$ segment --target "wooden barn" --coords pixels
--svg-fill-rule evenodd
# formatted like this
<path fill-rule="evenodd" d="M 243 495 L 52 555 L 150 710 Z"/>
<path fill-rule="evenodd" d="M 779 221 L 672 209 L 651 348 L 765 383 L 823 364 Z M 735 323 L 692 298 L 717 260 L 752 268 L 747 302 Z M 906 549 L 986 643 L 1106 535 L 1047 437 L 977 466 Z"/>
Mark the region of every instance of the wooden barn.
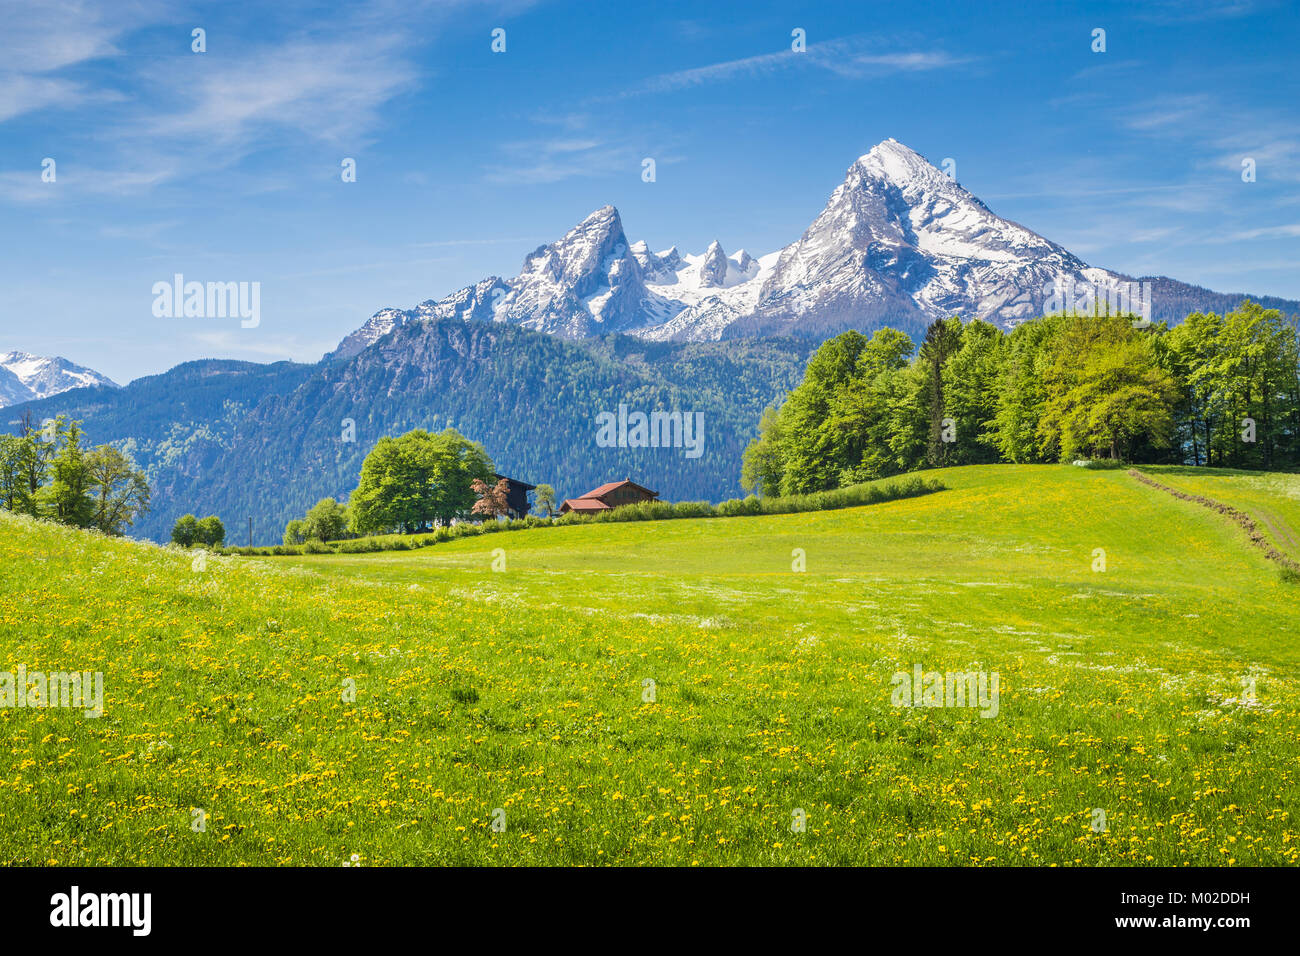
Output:
<path fill-rule="evenodd" d="M 534 490 L 536 486 L 495 473 L 494 477 L 498 482 L 503 480 L 508 483 L 507 502 L 509 509 L 506 517 L 515 518 L 524 518 L 532 507 L 528 497 L 528 492 Z"/>
<path fill-rule="evenodd" d="M 617 482 L 607 483 L 577 498 L 565 499 L 560 508 L 560 514 L 572 512 L 583 513 L 591 513 L 646 501 L 658 501 L 657 493 L 633 482 L 629 479 Z"/>

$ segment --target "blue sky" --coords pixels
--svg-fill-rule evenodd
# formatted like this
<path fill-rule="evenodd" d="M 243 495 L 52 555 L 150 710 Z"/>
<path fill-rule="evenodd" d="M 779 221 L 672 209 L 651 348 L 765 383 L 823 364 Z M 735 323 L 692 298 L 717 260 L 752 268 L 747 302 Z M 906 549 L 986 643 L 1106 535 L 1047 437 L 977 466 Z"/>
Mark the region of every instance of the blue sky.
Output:
<path fill-rule="evenodd" d="M 1165 274 L 1214 289 L 1300 298 L 1300 119 L 1293 51 L 1300 47 L 1300 15 L 1287 2 L 1209 0 L 1181 3 L 676 3 L 420 2 L 235 4 L 0 2 L 0 236 L 0 348 L 61 355 L 125 382 L 197 357 L 314 361 L 381 306 L 410 307 L 491 274 L 514 276 L 524 255 L 608 202 L 619 207 L 629 239 L 698 253 L 716 237 L 728 252 L 767 253 L 799 237 L 856 157 L 891 135 L 937 163 L 951 156 L 960 182 L 999 213 L 1061 243 L 1092 264 L 1132 274 Z M 189 280 L 261 282 L 261 325 L 244 330 L 237 320 L 155 318 L 152 285 L 180 272 Z M 357 182 L 341 182 L 340 162 L 356 159 Z M 206 53 L 191 53 L 193 28 L 206 31 Z M 491 30 L 506 30 L 506 52 L 491 52 Z M 641 181 L 643 158 L 656 159 L 656 182 Z M 1255 159 L 1256 182 L 1242 182 L 1241 160 Z M 806 31 L 807 52 L 791 51 L 793 29 Z M 1092 52 L 1095 28 L 1105 29 L 1106 52 Z M 41 181 L 45 158 L 55 159 L 55 182 Z"/>

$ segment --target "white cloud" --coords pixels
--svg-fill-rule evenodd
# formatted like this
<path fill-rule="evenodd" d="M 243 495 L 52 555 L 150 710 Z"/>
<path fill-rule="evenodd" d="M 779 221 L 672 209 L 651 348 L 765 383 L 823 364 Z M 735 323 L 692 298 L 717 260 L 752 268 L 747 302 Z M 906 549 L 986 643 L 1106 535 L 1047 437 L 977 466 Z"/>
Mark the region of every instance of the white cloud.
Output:
<path fill-rule="evenodd" d="M 345 7 L 330 17 L 281 17 L 271 22 L 294 23 L 293 32 L 262 39 L 251 31 L 227 38 L 219 54 L 210 36 L 208 54 L 189 53 L 189 24 L 175 25 L 175 11 L 151 0 L 113 0 L 101 3 L 61 0 L 38 4 L 0 0 L 0 122 L 37 111 L 81 108 L 86 118 L 66 130 L 61 142 L 69 155 L 94 153 L 101 169 L 74 177 L 59 156 L 59 189 L 40 190 L 39 168 L 33 182 L 23 169 L 0 172 L 0 198 L 23 201 L 68 198 L 86 193 L 130 195 L 175 178 L 200 176 L 235 165 L 259 148 L 312 141 L 350 150 L 363 148 L 381 124 L 384 105 L 416 88 L 426 72 L 417 62 L 417 52 L 435 38 L 442 19 L 467 7 L 485 7 L 496 16 L 528 7 L 530 0 L 384 0 Z M 178 32 L 181 55 L 142 55 L 127 42 L 128 35 L 144 27 L 164 24 Z M 96 72 L 93 84 L 75 69 L 100 60 L 111 60 L 111 67 Z M 109 102 L 115 106 L 111 118 L 84 109 Z"/>
<path fill-rule="evenodd" d="M 141 0 L 109 6 L 72 0 L 46 0 L 40 3 L 0 0 L 0 81 L 0 123 L 28 113 L 78 107 L 122 98 L 114 89 L 94 88 L 73 78 L 53 74 L 120 53 L 117 40 L 159 15 L 159 5 Z"/>
<path fill-rule="evenodd" d="M 913 49 L 878 52 L 867 47 L 881 45 L 861 37 L 847 37 L 809 44 L 804 52 L 786 50 L 731 60 L 654 76 L 621 95 L 625 96 L 669 92 L 747 76 L 766 76 L 793 69 L 820 68 L 847 78 L 860 78 L 901 73 L 915 73 L 949 68 L 972 62 L 976 58 L 957 56 L 935 49 Z"/>
<path fill-rule="evenodd" d="M 1300 237 L 1300 223 L 1291 223 L 1240 231 L 1229 236 L 1227 241 L 1234 241 L 1276 238 L 1291 238 Z"/>
<path fill-rule="evenodd" d="M 167 181 L 174 175 L 174 170 L 164 166 L 157 166 L 151 169 L 125 169 L 85 167 L 70 163 L 59 163 L 56 157 L 56 181 L 48 183 L 42 180 L 40 167 L 34 165 L 30 171 L 7 171 L 0 173 L 0 199 L 16 202 L 41 202 L 88 196 L 117 196 L 141 192 Z"/>
<path fill-rule="evenodd" d="M 641 161 L 648 153 L 638 151 L 628 143 L 612 143 L 601 136 L 585 131 L 586 118 L 579 113 L 562 117 L 534 117 L 534 121 L 545 125 L 562 127 L 564 134 L 503 143 L 500 147 L 507 157 L 504 161 L 486 167 L 485 177 L 488 182 L 507 185 L 529 185 L 555 183 L 570 178 L 625 173 L 629 176 L 640 176 Z M 673 159 L 656 157 L 656 163 L 670 163 Z"/>
<path fill-rule="evenodd" d="M 246 148 L 264 132 L 275 129 L 288 130 L 327 142 L 352 144 L 377 125 L 379 109 L 391 98 L 414 87 L 419 73 L 405 55 L 405 38 L 394 34 L 327 39 L 296 39 L 205 62 L 179 110 L 147 118 L 142 124 L 147 135 L 237 149 Z M 150 70 L 156 82 L 174 73 L 174 66 Z"/>

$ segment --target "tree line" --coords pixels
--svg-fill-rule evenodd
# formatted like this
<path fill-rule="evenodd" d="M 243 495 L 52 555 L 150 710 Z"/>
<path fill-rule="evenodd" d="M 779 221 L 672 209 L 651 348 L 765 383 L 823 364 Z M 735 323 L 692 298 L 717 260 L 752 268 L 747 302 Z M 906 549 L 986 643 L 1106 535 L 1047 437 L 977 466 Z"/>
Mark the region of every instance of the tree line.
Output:
<path fill-rule="evenodd" d="M 61 415 L 36 429 L 29 414 L 22 417 L 17 435 L 0 435 L 0 508 L 81 528 L 93 528 L 110 535 L 120 535 L 149 509 L 150 487 L 145 476 L 119 448 L 106 444 L 87 448 L 80 421 L 69 422 Z"/>
<path fill-rule="evenodd" d="M 1194 313 L 1176 327 L 1144 323 L 1131 315 L 1052 315 L 1025 322 L 1006 332 L 984 321 L 938 320 L 930 325 L 918 349 L 903 332 L 884 327 L 869 338 L 853 330 L 825 342 L 811 358 L 802 381 L 781 403 L 764 410 L 757 437 L 743 453 L 742 485 L 765 495 L 790 495 L 838 487 L 923 468 L 999 462 L 1038 463 L 1086 458 L 1147 463 L 1176 463 L 1250 469 L 1285 469 L 1300 466 L 1300 379 L 1296 319 L 1247 301 L 1226 315 Z"/>
<path fill-rule="evenodd" d="M 172 542 L 187 548 L 196 546 L 211 547 L 219 547 L 225 542 L 226 531 L 222 522 L 215 514 L 201 519 L 192 514 L 187 514 L 176 520 L 171 533 Z"/>
<path fill-rule="evenodd" d="M 494 482 L 494 465 L 483 446 L 464 437 L 452 427 L 436 433 L 416 428 L 396 437 L 382 436 L 363 461 L 358 486 L 345 505 L 331 496 L 318 501 L 303 518 L 289 521 L 284 530 L 283 545 L 296 545 L 392 532 L 421 533 L 459 518 L 499 518 L 508 514 L 508 483 L 503 479 Z M 537 505 L 549 516 L 555 511 L 555 493 L 548 484 L 535 488 Z"/>

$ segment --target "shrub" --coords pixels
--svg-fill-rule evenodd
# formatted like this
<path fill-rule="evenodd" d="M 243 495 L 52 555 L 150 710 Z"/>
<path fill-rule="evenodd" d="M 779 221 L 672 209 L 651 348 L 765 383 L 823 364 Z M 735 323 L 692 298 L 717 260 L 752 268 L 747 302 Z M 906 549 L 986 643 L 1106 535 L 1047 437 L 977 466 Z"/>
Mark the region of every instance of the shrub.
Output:
<path fill-rule="evenodd" d="M 380 550 L 380 545 L 372 539 L 355 539 L 353 540 L 345 540 L 339 543 L 337 547 L 338 553 L 372 553 Z"/>
<path fill-rule="evenodd" d="M 751 495 L 744 499 L 730 499 L 721 503 L 717 508 L 717 515 L 729 517 L 760 514 L 763 510 L 763 505 L 755 495 Z"/>

